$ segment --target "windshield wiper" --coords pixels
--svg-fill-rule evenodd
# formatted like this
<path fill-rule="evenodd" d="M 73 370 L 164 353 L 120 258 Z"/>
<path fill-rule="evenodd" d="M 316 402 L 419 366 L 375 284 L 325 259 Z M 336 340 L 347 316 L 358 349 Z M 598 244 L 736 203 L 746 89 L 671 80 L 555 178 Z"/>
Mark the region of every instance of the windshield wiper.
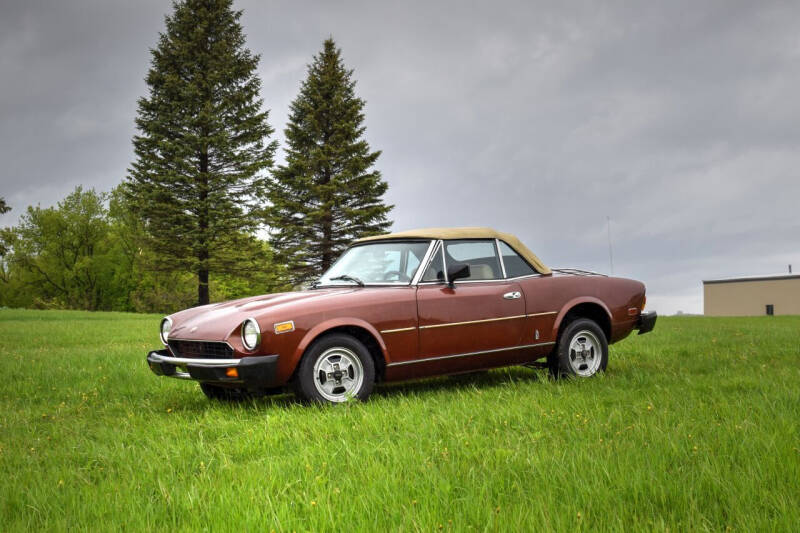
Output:
<path fill-rule="evenodd" d="M 364 282 L 358 278 L 347 274 L 344 274 L 336 277 L 328 278 L 332 281 L 342 280 L 345 281 L 351 281 L 357 284 L 358 286 L 363 287 L 365 286 Z"/>

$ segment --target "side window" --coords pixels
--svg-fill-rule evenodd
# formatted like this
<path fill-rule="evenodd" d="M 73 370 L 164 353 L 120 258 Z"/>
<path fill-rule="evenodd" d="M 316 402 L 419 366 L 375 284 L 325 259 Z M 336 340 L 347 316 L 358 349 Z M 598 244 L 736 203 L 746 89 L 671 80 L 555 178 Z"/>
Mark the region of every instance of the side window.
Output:
<path fill-rule="evenodd" d="M 504 241 L 499 241 L 503 262 L 507 277 L 511 278 L 528 275 L 536 274 L 537 272 L 521 257 L 508 245 Z"/>
<path fill-rule="evenodd" d="M 384 251 L 381 268 L 383 272 L 390 271 L 399 271 L 401 263 L 401 250 L 388 250 Z"/>
<path fill-rule="evenodd" d="M 411 250 L 408 250 L 406 254 L 405 269 L 405 274 L 410 278 L 412 278 L 418 267 L 420 262 L 420 258 L 415 255 Z"/>
<path fill-rule="evenodd" d="M 444 267 L 441 247 L 439 247 L 422 277 L 421 281 L 435 282 L 436 281 L 445 281 Z"/>
<path fill-rule="evenodd" d="M 465 240 L 461 241 L 446 241 L 445 246 L 447 264 L 458 263 L 467 263 L 470 267 L 470 277 L 466 280 L 490 280 L 502 278 L 502 273 L 495 245 L 494 240 Z"/>

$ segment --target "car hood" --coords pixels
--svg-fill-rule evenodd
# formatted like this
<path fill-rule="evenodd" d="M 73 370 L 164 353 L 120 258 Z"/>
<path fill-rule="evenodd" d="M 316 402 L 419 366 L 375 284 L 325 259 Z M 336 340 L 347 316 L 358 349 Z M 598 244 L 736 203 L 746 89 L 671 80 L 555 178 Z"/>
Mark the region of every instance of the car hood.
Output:
<path fill-rule="evenodd" d="M 354 292 L 357 288 L 342 287 L 344 288 L 319 289 L 263 295 L 192 308 L 170 315 L 173 324 L 169 337 L 173 339 L 204 340 L 224 340 L 237 330 L 244 320 L 251 317 L 257 320 L 263 332 L 268 321 L 272 320 L 281 321 L 281 312 L 302 302 L 306 305 L 316 301 Z M 272 325 L 267 326 L 270 330 Z"/>

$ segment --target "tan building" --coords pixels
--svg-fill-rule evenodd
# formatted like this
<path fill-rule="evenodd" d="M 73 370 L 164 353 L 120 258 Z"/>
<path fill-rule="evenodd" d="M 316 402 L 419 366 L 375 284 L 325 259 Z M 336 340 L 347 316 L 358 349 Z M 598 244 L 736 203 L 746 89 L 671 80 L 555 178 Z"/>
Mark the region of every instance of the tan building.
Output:
<path fill-rule="evenodd" d="M 782 274 L 778 275 L 706 280 L 703 281 L 704 295 L 704 315 L 709 316 L 747 316 L 770 315 L 800 315 L 800 274 Z"/>

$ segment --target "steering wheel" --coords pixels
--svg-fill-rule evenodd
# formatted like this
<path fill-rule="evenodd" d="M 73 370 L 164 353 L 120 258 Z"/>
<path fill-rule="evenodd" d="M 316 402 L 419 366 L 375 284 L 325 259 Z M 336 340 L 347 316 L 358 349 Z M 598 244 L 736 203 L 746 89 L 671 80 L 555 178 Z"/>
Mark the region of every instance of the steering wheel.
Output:
<path fill-rule="evenodd" d="M 403 272 L 399 271 L 389 271 L 383 274 L 383 280 L 388 281 L 390 276 L 397 276 L 398 281 L 411 281 L 411 277 Z"/>

